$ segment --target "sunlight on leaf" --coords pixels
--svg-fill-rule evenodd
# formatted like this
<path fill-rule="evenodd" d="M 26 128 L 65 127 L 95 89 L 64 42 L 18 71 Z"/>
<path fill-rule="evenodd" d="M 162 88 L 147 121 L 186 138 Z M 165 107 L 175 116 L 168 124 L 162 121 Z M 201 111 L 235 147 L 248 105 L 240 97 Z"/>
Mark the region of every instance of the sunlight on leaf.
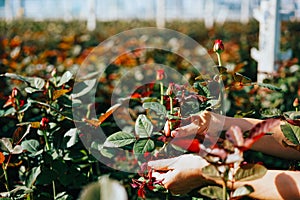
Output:
<path fill-rule="evenodd" d="M 281 129 L 287 139 L 291 142 L 296 145 L 299 145 L 300 143 L 300 127 L 298 126 L 294 126 L 290 124 L 284 124 L 286 125 L 281 125 Z"/>
<path fill-rule="evenodd" d="M 77 128 L 73 128 L 71 129 L 64 134 L 64 140 L 66 143 L 66 147 L 68 148 L 74 146 L 78 141 L 78 137 Z"/>
<path fill-rule="evenodd" d="M 86 80 L 82 82 L 76 84 L 76 86 L 74 88 L 73 92 L 71 96 L 74 99 L 80 97 L 87 94 L 93 89 L 94 89 L 95 84 L 97 83 L 97 79 L 93 79 L 89 80 Z"/>
<path fill-rule="evenodd" d="M 203 175 L 206 176 L 217 179 L 221 179 L 221 175 L 216 166 L 212 165 L 207 165 L 209 166 L 205 166 L 202 170 Z"/>
<path fill-rule="evenodd" d="M 3 151 L 12 152 L 13 150 L 13 148 L 11 142 L 9 138 L 3 138 L 1 139 L 0 140 L 0 147 Z"/>
<path fill-rule="evenodd" d="M 29 173 L 28 177 L 26 181 L 26 185 L 28 188 L 32 188 L 32 187 L 34 184 L 38 176 L 41 172 L 41 167 L 39 166 L 37 167 L 33 167 Z"/>
<path fill-rule="evenodd" d="M 201 188 L 199 192 L 202 195 L 208 197 L 212 199 L 223 199 L 223 191 L 221 187 L 217 186 L 206 186 L 208 187 Z"/>
<path fill-rule="evenodd" d="M 149 139 L 139 139 L 141 140 L 137 140 L 134 145 L 133 149 L 135 154 L 142 154 L 144 153 L 153 151 L 155 147 L 155 144 L 153 140 Z"/>
<path fill-rule="evenodd" d="M 165 106 L 164 106 L 161 104 L 157 102 L 146 102 L 143 104 L 143 108 L 148 109 L 154 110 L 158 115 L 160 115 L 167 116 L 167 112 Z"/>
<path fill-rule="evenodd" d="M 57 86 L 59 87 L 66 83 L 71 79 L 73 75 L 70 71 L 66 71 L 62 76 Z"/>
<path fill-rule="evenodd" d="M 37 153 L 35 152 L 39 151 L 39 142 L 37 140 L 31 139 L 30 140 L 26 140 L 21 143 L 22 148 L 27 151 L 31 153 Z"/>
<path fill-rule="evenodd" d="M 244 186 L 239 187 L 235 189 L 232 195 L 232 198 L 236 197 L 240 197 L 248 195 L 252 193 L 253 191 L 254 193 L 254 190 L 252 186 L 248 185 L 244 185 Z"/>
<path fill-rule="evenodd" d="M 135 131 L 137 135 L 141 138 L 147 138 L 151 136 L 153 131 L 153 126 L 151 122 L 146 116 L 147 115 L 139 115 L 136 121 L 135 126 Z"/>
<path fill-rule="evenodd" d="M 120 131 L 109 136 L 106 140 L 104 144 L 105 147 L 122 147 L 130 144 L 136 141 L 136 139 L 134 135 L 133 134 Z"/>
<path fill-rule="evenodd" d="M 257 179 L 262 177 L 266 174 L 267 170 L 265 167 L 259 164 L 247 164 L 242 166 L 236 171 L 235 176 L 235 180 L 238 181 L 249 181 Z"/>

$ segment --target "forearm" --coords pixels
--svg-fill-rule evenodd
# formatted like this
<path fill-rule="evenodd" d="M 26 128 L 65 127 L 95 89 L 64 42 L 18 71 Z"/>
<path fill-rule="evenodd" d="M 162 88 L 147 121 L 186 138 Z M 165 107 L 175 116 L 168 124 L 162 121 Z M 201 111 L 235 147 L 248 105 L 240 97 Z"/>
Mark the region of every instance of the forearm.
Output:
<path fill-rule="evenodd" d="M 249 118 L 239 118 L 225 117 L 225 124 L 224 126 L 225 130 L 228 130 L 231 126 L 236 125 L 240 127 L 243 132 L 244 132 L 251 129 L 252 127 L 261 122 L 263 121 L 259 119 Z"/>
<path fill-rule="evenodd" d="M 296 199 L 300 197 L 300 173 L 296 171 L 283 171 L 285 172 L 278 170 L 268 170 L 268 172 L 261 178 L 256 180 L 244 182 L 239 182 L 235 183 L 235 188 L 239 187 L 239 186 L 247 184 L 252 186 L 254 188 L 254 192 L 249 195 L 252 197 L 258 199 L 272 200 L 279 199 Z"/>
<path fill-rule="evenodd" d="M 283 146 L 282 143 L 283 139 L 285 138 L 281 130 L 280 125 L 277 126 L 272 128 L 270 132 L 273 134 L 271 135 L 265 135 L 253 144 L 252 149 L 256 151 L 260 151 L 267 154 L 278 157 L 286 159 L 295 160 L 300 160 L 300 152 L 292 148 Z M 225 125 L 226 131 L 230 126 L 234 125 L 238 125 L 242 130 L 242 131 L 246 131 L 250 129 L 258 123 L 262 122 L 262 120 L 249 118 L 235 118 L 225 117 Z"/>

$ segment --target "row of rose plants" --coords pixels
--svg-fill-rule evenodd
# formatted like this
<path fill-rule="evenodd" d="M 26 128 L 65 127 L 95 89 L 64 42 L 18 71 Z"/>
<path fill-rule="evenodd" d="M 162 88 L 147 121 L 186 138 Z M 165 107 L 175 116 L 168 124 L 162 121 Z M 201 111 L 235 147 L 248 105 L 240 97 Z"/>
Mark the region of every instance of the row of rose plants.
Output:
<path fill-rule="evenodd" d="M 168 88 L 161 87 L 160 83 L 164 78 L 164 71 L 158 69 L 156 78 L 153 83 L 137 89 L 135 94 L 129 97 L 132 106 L 142 106 L 142 112 L 136 113 L 135 129 L 133 133 L 121 132 L 109 133 L 106 142 L 100 145 L 95 143 L 88 150 L 81 142 L 80 137 L 87 136 L 75 127 L 72 111 L 74 104 L 82 104 L 79 100 L 75 102 L 71 95 L 75 75 L 69 71 L 59 74 L 54 68 L 46 78 L 38 77 L 29 77 L 11 73 L 2 74 L 0 78 L 15 86 L 6 99 L 0 111 L 1 121 L 12 124 L 13 130 L 12 136 L 7 135 L 0 140 L 1 147 L 0 158 L 2 168 L 1 179 L 4 183 L 1 187 L 1 197 L 23 199 L 69 199 L 76 198 L 82 187 L 90 182 L 96 181 L 100 175 L 107 174 L 129 184 L 133 179 L 132 186 L 137 189 L 128 189 L 128 195 L 135 199 L 137 195 L 146 198 L 145 190 L 162 191 L 163 195 L 168 196 L 162 188 L 159 181 L 153 181 L 150 173 L 141 171 L 142 179 L 133 174 L 111 173 L 115 171 L 100 163 L 92 156 L 91 151 L 98 151 L 105 157 L 123 160 L 130 160 L 132 169 L 138 167 L 150 157 L 159 158 L 163 155 L 174 156 L 183 153 L 198 153 L 202 150 L 208 152 L 207 160 L 213 164 L 207 169 L 207 174 L 217 176 L 224 180 L 228 179 L 228 171 L 237 170 L 240 174 L 235 176 L 237 180 L 245 179 L 245 172 L 249 167 L 240 166 L 243 157 L 236 160 L 230 160 L 231 154 L 242 152 L 250 147 L 249 141 L 253 142 L 257 135 L 262 136 L 270 125 L 277 122 L 274 120 L 250 131 L 247 138 L 243 139 L 241 131 L 234 127 L 225 133 L 224 142 L 212 147 L 201 146 L 201 139 L 195 138 L 191 140 L 179 140 L 170 136 L 170 131 L 184 123 L 184 119 L 190 115 L 205 109 L 220 112 L 222 98 L 210 92 L 217 90 L 222 82 L 227 90 L 239 90 L 246 87 L 254 87 L 258 85 L 269 90 L 278 91 L 282 89 L 269 84 L 257 84 L 236 71 L 229 71 L 226 67 L 222 66 L 219 59 L 219 64 L 215 69 L 220 73 L 208 79 L 199 76 L 195 79 L 192 89 L 186 86 L 171 83 Z M 282 129 L 287 137 L 285 143 L 299 150 L 299 125 L 298 112 L 291 112 L 276 115 L 289 122 Z M 115 106 L 104 113 L 99 113 L 100 117 L 96 120 L 87 118 L 79 122 L 91 126 L 114 127 L 114 120 L 108 118 L 119 105 Z M 208 196 L 212 198 L 220 193 L 220 189 L 211 187 L 200 190 L 201 195 Z M 223 198 L 247 195 L 252 189 L 246 186 L 246 194 L 235 191 L 229 193 L 221 192 Z M 116 148 L 122 148 L 129 152 L 136 154 L 137 156 L 116 155 Z M 219 40 L 215 49 L 215 53 L 220 54 L 223 48 Z M 259 168 L 261 176 L 265 169 L 259 165 L 251 165 L 250 168 Z M 215 148 L 223 153 L 219 154 L 211 153 Z M 192 109 L 181 109 L 187 105 Z M 223 172 L 217 166 L 221 164 Z M 164 127 L 158 131 L 156 127 Z M 295 103 L 295 109 L 299 106 Z M 235 134 L 238 138 L 232 138 Z M 237 133 L 232 135 L 233 130 Z M 80 93 L 76 96 L 84 95 Z"/>

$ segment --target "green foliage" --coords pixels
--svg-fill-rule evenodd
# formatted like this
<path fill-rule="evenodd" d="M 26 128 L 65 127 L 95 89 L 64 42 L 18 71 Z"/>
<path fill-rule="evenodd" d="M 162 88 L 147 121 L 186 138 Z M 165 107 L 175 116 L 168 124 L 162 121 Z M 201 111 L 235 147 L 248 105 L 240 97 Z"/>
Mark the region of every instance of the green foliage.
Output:
<path fill-rule="evenodd" d="M 157 102 L 147 102 L 143 103 L 143 108 L 148 109 L 155 111 L 157 115 L 162 115 L 160 116 L 166 117 L 167 115 L 167 111 L 165 107 L 166 106 L 164 106 L 161 104 Z"/>
<path fill-rule="evenodd" d="M 155 144 L 153 140 L 149 139 L 141 139 L 137 140 L 134 144 L 133 149 L 135 154 L 144 154 L 144 153 L 153 151 L 155 147 Z"/>
<path fill-rule="evenodd" d="M 130 144 L 136 141 L 136 139 L 134 135 L 133 134 L 120 131 L 113 134 L 108 137 L 107 138 L 105 144 L 104 142 L 104 146 L 111 147 L 122 147 Z"/>
<path fill-rule="evenodd" d="M 136 121 L 135 126 L 135 131 L 136 135 L 140 138 L 149 138 L 152 134 L 153 130 L 153 126 L 151 122 L 146 116 L 146 115 L 141 114 L 143 115 L 139 115 Z"/>
<path fill-rule="evenodd" d="M 245 186 L 237 187 L 239 188 L 235 189 L 232 195 L 232 198 L 235 198 L 249 195 L 250 193 L 254 192 L 254 190 L 251 186 L 247 185 L 243 185 Z"/>
<path fill-rule="evenodd" d="M 201 188 L 199 192 L 200 192 L 201 195 L 208 197 L 212 199 L 223 199 L 223 189 L 221 187 L 217 186 L 209 186 Z"/>

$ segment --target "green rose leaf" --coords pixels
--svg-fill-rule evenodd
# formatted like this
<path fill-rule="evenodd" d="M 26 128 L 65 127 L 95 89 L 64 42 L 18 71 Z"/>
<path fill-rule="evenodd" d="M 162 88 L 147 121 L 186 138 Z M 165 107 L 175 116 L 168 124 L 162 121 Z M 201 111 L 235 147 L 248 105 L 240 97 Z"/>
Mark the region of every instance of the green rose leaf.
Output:
<path fill-rule="evenodd" d="M 235 176 L 235 180 L 238 181 L 249 181 L 257 179 L 262 177 L 266 174 L 267 170 L 265 167 L 259 164 L 248 164 L 241 166 L 236 172 Z"/>
<path fill-rule="evenodd" d="M 291 142 L 296 145 L 299 145 L 300 143 L 300 127 L 291 125 L 292 124 L 287 124 L 285 125 L 281 125 L 281 129 L 287 139 Z"/>
<path fill-rule="evenodd" d="M 37 140 L 31 139 L 30 140 L 26 140 L 21 143 L 22 148 L 27 151 L 33 154 L 39 151 L 39 142 Z"/>
<path fill-rule="evenodd" d="M 0 149 L 3 149 L 1 150 L 9 152 L 13 151 L 12 145 L 10 139 L 8 138 L 4 138 L 0 139 Z"/>
<path fill-rule="evenodd" d="M 212 165 L 207 165 L 209 166 L 204 167 L 202 170 L 203 175 L 206 176 L 213 178 L 220 179 L 221 177 L 221 175 L 216 166 Z"/>
<path fill-rule="evenodd" d="M 206 186 L 208 187 L 201 188 L 199 192 L 202 195 L 210 198 L 211 199 L 223 199 L 223 191 L 221 187 L 217 186 Z M 226 196 L 228 196 L 227 194 Z"/>
<path fill-rule="evenodd" d="M 232 195 L 232 197 L 239 197 L 248 195 L 254 191 L 253 187 L 249 185 L 246 185 L 239 187 L 235 189 Z"/>
<path fill-rule="evenodd" d="M 29 188 L 31 188 L 34 184 L 37 178 L 41 172 L 41 167 L 39 166 L 37 167 L 33 167 L 29 174 L 29 175 L 26 181 L 26 186 Z"/>
<path fill-rule="evenodd" d="M 88 93 L 93 89 L 94 89 L 95 84 L 97 83 L 97 79 L 93 79 L 89 80 L 86 80 L 82 82 L 80 82 L 75 85 L 74 86 L 73 92 L 71 96 L 73 100 L 74 99 L 80 97 L 87 94 Z"/>
<path fill-rule="evenodd" d="M 282 90 L 282 89 L 273 85 L 265 83 L 258 83 L 258 86 L 262 87 L 267 88 L 274 91 L 281 92 Z"/>
<path fill-rule="evenodd" d="M 135 126 L 135 131 L 137 135 L 141 138 L 147 138 L 151 136 L 153 131 L 153 126 L 151 122 L 146 116 L 147 115 L 139 115 L 136 121 Z"/>
<path fill-rule="evenodd" d="M 4 114 L 3 116 L 8 116 L 13 114 L 17 112 L 14 107 L 10 107 L 12 108 L 7 109 Z"/>
<path fill-rule="evenodd" d="M 11 73 L 4 73 L 6 74 L 2 74 L 1 76 L 5 76 L 9 78 L 14 79 L 20 80 L 27 83 L 32 87 L 39 89 L 39 90 L 43 88 L 45 84 L 45 80 L 41 78 L 37 77 L 26 77 L 19 75 Z"/>
<path fill-rule="evenodd" d="M 73 128 L 71 129 L 65 133 L 64 138 L 64 140 L 66 143 L 67 148 L 71 147 L 77 143 L 78 141 L 78 139 L 77 128 Z"/>
<path fill-rule="evenodd" d="M 130 133 L 119 131 L 109 136 L 106 140 L 104 144 L 105 147 L 122 147 L 130 144 L 136 141 L 136 139 L 134 135 Z"/>
<path fill-rule="evenodd" d="M 31 86 L 32 86 L 40 90 L 44 87 L 45 83 L 45 80 L 41 78 L 35 77 L 30 81 Z"/>
<path fill-rule="evenodd" d="M 16 145 L 13 147 L 10 139 L 8 138 L 4 138 L 0 139 L 0 149 L 3 149 L 1 150 L 6 151 L 12 154 L 19 154 L 23 152 L 23 147 L 22 149 L 21 145 Z"/>
<path fill-rule="evenodd" d="M 41 90 L 30 87 L 26 87 L 25 90 L 26 92 L 31 94 L 32 93 L 39 91 L 41 91 Z"/>
<path fill-rule="evenodd" d="M 155 144 L 153 140 L 149 139 L 141 139 L 136 141 L 133 148 L 134 152 L 134 153 L 138 154 L 142 154 L 144 153 L 153 151 L 155 147 Z"/>
<path fill-rule="evenodd" d="M 158 116 L 159 115 L 167 116 L 167 112 L 165 106 L 164 106 L 161 104 L 157 102 L 146 102 L 143 104 L 143 108 L 148 109 L 150 109 L 156 112 Z"/>
<path fill-rule="evenodd" d="M 62 76 L 57 86 L 59 87 L 66 83 L 71 79 L 73 75 L 70 71 L 66 71 Z"/>
<path fill-rule="evenodd" d="M 201 95 L 206 96 L 206 97 L 210 96 L 210 92 L 208 88 L 200 83 L 201 82 L 195 82 L 193 86 L 194 86 L 194 88 L 198 90 L 198 94 Z"/>

